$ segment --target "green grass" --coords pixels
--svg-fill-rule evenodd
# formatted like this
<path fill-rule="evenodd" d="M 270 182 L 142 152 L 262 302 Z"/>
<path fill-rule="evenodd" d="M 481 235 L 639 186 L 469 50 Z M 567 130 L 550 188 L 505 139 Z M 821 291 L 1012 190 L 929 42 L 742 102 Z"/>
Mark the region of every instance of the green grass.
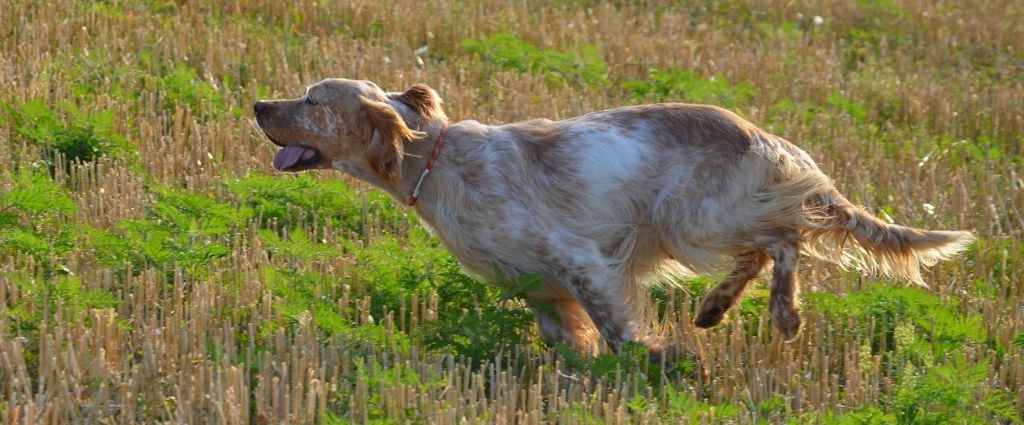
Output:
<path fill-rule="evenodd" d="M 757 89 L 748 82 L 733 84 L 725 77 L 720 75 L 704 77 L 690 70 L 682 69 L 672 69 L 665 71 L 650 69 L 646 80 L 631 80 L 623 83 L 623 89 L 633 93 L 638 100 L 658 102 L 673 101 L 682 101 L 692 103 L 714 104 L 730 108 L 736 108 L 749 103 L 751 99 L 757 96 Z"/>
<path fill-rule="evenodd" d="M 826 423 L 843 424 L 1020 423 L 1024 418 L 1024 325 L 1019 316 L 1024 293 L 1024 198 L 1020 189 L 1024 96 L 1021 74 L 1024 8 L 1015 2 L 925 3 L 894 0 L 651 4 L 631 1 L 492 4 L 474 1 L 448 4 L 319 2 L 15 1 L 0 18 L 0 172 L 0 421 L 29 423 L 284 423 L 558 422 L 563 423 Z M 794 343 L 778 342 L 766 313 L 767 287 L 757 282 L 720 327 L 702 332 L 689 325 L 701 294 L 717 282 L 716 276 L 677 280 L 681 288 L 654 288 L 649 302 L 654 332 L 668 339 L 664 363 L 652 363 L 642 345 L 628 345 L 621 353 L 587 356 L 563 345 L 544 347 L 529 310 L 523 293 L 537 288 L 535 277 L 489 284 L 469 274 L 402 203 L 336 172 L 277 173 L 268 165 L 275 150 L 251 121 L 252 101 L 301 95 L 306 86 L 326 77 L 366 78 L 394 91 L 420 81 L 439 90 L 451 117 L 493 123 L 532 117 L 565 118 L 600 109 L 644 102 L 681 101 L 723 105 L 805 148 L 844 193 L 881 217 L 917 227 L 972 230 L 980 239 L 966 255 L 929 269 L 926 288 L 886 282 L 810 260 L 802 262 L 804 328 Z"/>
<path fill-rule="evenodd" d="M 518 38 L 512 34 L 503 32 L 478 39 L 468 39 L 463 41 L 461 46 L 463 50 L 472 54 L 482 62 L 493 64 L 500 68 L 523 72 L 530 72 L 543 75 L 548 82 L 555 83 L 566 82 L 579 84 L 600 85 L 607 83 L 607 65 L 600 56 L 596 47 L 592 45 L 588 45 L 567 51 L 561 51 L 549 48 L 539 48 L 527 41 Z"/>

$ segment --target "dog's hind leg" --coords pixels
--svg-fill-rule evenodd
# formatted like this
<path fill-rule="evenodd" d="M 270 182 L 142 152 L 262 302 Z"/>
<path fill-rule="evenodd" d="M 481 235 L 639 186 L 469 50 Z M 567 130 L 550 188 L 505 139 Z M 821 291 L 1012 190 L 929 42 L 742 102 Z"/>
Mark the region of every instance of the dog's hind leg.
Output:
<path fill-rule="evenodd" d="M 732 272 L 721 282 L 709 291 L 705 295 L 694 323 L 697 327 L 706 328 L 713 327 L 721 322 L 726 312 L 735 304 L 750 281 L 758 275 L 766 264 L 768 257 L 760 248 L 736 255 L 736 264 Z"/>
<path fill-rule="evenodd" d="M 772 283 L 770 291 L 769 310 L 775 327 L 780 333 L 783 339 L 787 341 L 794 339 L 799 331 L 801 324 L 798 306 L 798 298 L 799 288 L 796 275 L 796 271 L 800 253 L 800 235 L 791 235 L 788 237 L 779 239 L 768 245 L 765 249 L 774 262 L 774 267 Z"/>

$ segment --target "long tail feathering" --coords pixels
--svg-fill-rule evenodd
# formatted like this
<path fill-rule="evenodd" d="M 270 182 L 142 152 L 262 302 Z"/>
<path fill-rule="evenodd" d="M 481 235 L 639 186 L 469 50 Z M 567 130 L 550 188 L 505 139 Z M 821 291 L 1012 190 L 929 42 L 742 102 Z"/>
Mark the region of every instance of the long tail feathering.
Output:
<path fill-rule="evenodd" d="M 925 286 L 920 270 L 922 266 L 930 266 L 965 250 L 974 240 L 974 235 L 965 231 L 933 231 L 888 224 L 847 200 L 832 185 L 830 179 L 818 170 L 805 170 L 792 177 L 763 189 L 754 195 L 758 211 L 755 217 L 768 217 L 763 221 L 754 224 L 764 230 L 790 225 L 802 230 L 803 252 L 817 258 L 837 263 L 845 268 L 856 268 Z"/>
<path fill-rule="evenodd" d="M 826 215 L 828 227 L 811 230 L 805 233 L 809 254 L 825 259 L 835 261 L 846 267 L 853 266 L 894 278 L 907 280 L 920 285 L 925 285 L 920 273 L 921 266 L 927 267 L 962 252 L 974 241 L 974 235 L 965 231 L 934 231 L 889 224 L 851 203 L 834 190 L 825 199 L 830 202 L 823 209 L 832 213 Z"/>

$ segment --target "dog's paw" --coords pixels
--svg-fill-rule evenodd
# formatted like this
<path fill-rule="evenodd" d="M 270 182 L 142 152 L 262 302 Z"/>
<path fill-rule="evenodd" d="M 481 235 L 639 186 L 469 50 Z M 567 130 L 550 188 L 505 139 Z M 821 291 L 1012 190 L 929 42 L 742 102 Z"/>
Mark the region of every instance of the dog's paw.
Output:
<path fill-rule="evenodd" d="M 798 309 L 791 308 L 772 309 L 772 318 L 774 326 L 784 341 L 791 341 L 796 338 L 800 330 L 802 321 Z"/>
<path fill-rule="evenodd" d="M 729 307 L 729 303 L 724 303 L 716 297 L 706 297 L 702 303 L 697 316 L 694 321 L 694 325 L 700 328 L 710 328 L 715 326 L 722 322 Z"/>

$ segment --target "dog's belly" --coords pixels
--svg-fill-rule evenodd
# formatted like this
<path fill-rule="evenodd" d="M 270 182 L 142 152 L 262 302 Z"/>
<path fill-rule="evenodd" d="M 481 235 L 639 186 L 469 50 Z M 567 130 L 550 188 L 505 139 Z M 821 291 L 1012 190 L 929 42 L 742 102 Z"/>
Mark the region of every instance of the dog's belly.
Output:
<path fill-rule="evenodd" d="M 571 265 L 593 260 L 610 269 L 635 274 L 656 269 L 664 259 L 671 257 L 693 271 L 704 271 L 718 263 L 725 246 L 706 234 L 697 239 L 689 228 L 679 229 L 667 228 L 641 209 L 629 214 L 608 216 L 600 213 L 615 210 L 629 210 L 626 206 L 609 200 L 602 208 L 575 210 L 575 216 L 549 211 L 538 212 L 538 206 L 507 200 L 493 205 L 495 210 L 481 214 L 479 210 L 471 214 L 441 214 L 447 218 L 433 227 L 446 246 L 468 271 L 491 281 L 537 275 L 553 281 L 564 275 Z M 501 220 L 487 220 L 480 217 L 501 217 Z M 591 260 L 581 261 L 582 256 L 589 256 Z"/>

